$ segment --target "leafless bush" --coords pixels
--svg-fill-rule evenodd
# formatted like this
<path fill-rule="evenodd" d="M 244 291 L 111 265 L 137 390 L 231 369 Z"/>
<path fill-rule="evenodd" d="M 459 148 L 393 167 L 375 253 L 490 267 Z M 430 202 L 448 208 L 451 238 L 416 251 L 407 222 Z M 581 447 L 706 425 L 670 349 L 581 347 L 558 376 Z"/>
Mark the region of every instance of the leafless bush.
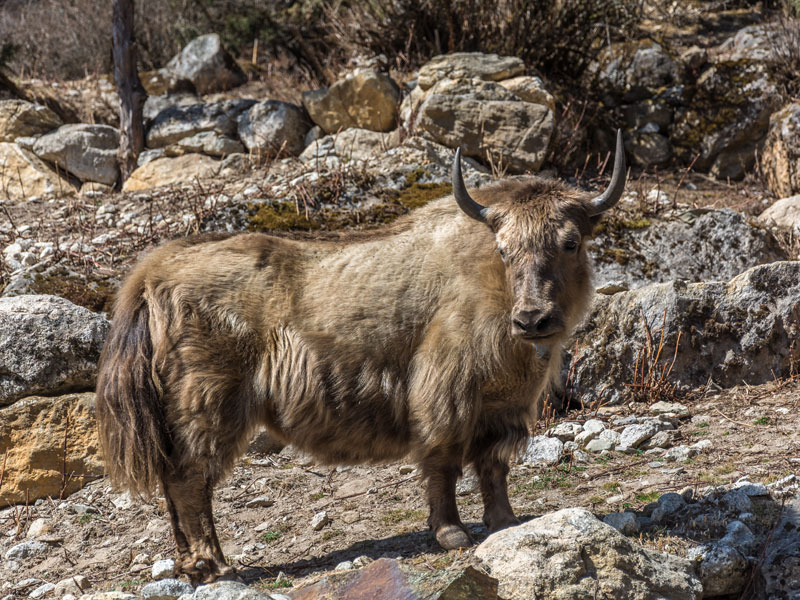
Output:
<path fill-rule="evenodd" d="M 594 57 L 597 47 L 612 37 L 616 37 L 637 18 L 639 4 L 631 0 L 563 0 L 556 2 L 545 0 L 394 0 L 380 3 L 364 1 L 338 5 L 328 11 L 332 40 L 340 47 L 352 46 L 370 54 L 385 54 L 401 70 L 418 65 L 435 55 L 455 51 L 481 51 L 517 56 L 546 75 L 559 78 L 578 76 Z"/>
<path fill-rule="evenodd" d="M 772 58 L 768 62 L 768 67 L 773 77 L 787 98 L 800 99 L 800 0 L 784 0 L 784 9 L 781 13 L 775 25 L 775 30 L 769 38 L 771 44 Z"/>

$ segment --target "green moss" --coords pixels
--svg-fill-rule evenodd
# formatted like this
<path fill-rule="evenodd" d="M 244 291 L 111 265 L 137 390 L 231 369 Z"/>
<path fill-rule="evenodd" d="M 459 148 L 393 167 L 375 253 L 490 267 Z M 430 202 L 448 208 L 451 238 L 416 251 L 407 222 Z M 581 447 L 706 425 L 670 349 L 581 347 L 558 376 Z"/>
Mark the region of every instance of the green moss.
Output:
<path fill-rule="evenodd" d="M 420 179 L 429 176 L 429 172 L 421 168 L 412 171 L 406 175 L 405 186 L 398 194 L 397 199 L 402 205 L 410 210 L 423 206 L 432 200 L 443 197 L 452 193 L 452 185 L 448 183 L 420 183 Z"/>
<path fill-rule="evenodd" d="M 31 291 L 36 294 L 47 294 L 59 296 L 67 299 L 77 305 L 82 306 L 96 312 L 107 312 L 111 310 L 116 289 L 114 285 L 106 281 L 94 282 L 88 282 L 73 275 L 51 274 L 37 274 L 31 285 Z"/>
<path fill-rule="evenodd" d="M 299 212 L 294 204 L 287 202 L 281 202 L 275 204 L 249 205 L 250 213 L 248 218 L 250 231 L 286 231 L 295 230 L 308 231 L 319 229 L 320 224 L 307 218 L 304 212 Z"/>

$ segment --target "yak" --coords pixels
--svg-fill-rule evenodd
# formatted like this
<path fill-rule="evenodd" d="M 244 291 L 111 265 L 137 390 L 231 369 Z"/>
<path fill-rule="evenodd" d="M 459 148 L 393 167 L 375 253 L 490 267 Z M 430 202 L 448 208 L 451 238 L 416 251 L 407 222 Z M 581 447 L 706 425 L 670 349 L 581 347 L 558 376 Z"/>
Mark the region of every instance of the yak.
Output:
<path fill-rule="evenodd" d="M 215 529 L 212 508 L 213 488 L 230 470 L 256 428 L 265 427 L 271 437 L 311 454 L 322 464 L 379 463 L 409 457 L 417 462 L 427 489 L 430 528 L 443 549 L 469 546 L 473 540 L 458 514 L 454 489 L 466 463 L 477 473 L 484 507 L 483 520 L 490 533 L 518 523 L 506 493 L 510 460 L 528 438 L 540 398 L 560 375 L 562 346 L 586 311 L 593 287 L 586 243 L 599 216 L 618 202 L 626 182 L 624 152 L 618 131 L 614 170 L 608 188 L 596 197 L 555 180 L 533 177 L 508 179 L 468 192 L 463 181 L 459 149 L 452 165 L 453 195 L 433 201 L 380 230 L 329 240 L 297 240 L 256 233 L 200 236 L 171 241 L 150 252 L 131 271 L 116 296 L 110 333 L 102 351 L 97 384 L 96 411 L 105 464 L 112 484 L 146 496 L 161 487 L 177 547 L 176 568 L 198 583 L 237 576 L 226 562 Z"/>

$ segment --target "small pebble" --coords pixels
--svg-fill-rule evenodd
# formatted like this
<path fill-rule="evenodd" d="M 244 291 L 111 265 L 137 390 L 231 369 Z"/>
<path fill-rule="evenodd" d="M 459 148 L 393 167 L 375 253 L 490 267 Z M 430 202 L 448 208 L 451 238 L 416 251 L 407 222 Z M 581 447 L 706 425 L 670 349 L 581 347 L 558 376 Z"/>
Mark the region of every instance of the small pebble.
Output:
<path fill-rule="evenodd" d="M 330 522 L 330 519 L 326 511 L 322 511 L 315 514 L 312 518 L 310 523 L 313 530 L 316 531 L 320 531 L 324 526 Z"/>

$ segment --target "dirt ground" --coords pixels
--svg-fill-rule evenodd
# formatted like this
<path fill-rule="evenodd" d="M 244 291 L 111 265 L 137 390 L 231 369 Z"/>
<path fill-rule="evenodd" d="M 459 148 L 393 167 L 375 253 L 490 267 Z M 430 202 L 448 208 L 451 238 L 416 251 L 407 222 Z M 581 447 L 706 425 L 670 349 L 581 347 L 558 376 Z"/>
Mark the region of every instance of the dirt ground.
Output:
<path fill-rule="evenodd" d="M 398 463 L 382 466 L 320 467 L 288 448 L 276 455 L 246 454 L 214 495 L 217 527 L 225 553 L 246 581 L 266 590 L 302 586 L 335 569 L 342 562 L 360 558 L 398 557 L 421 568 L 440 569 L 470 563 L 472 551 L 442 551 L 426 529 L 424 492 L 413 465 Z M 678 422 L 678 445 L 709 439 L 712 447 L 684 463 L 666 463 L 656 455 L 610 453 L 592 456 L 586 464 L 567 460 L 556 467 L 538 468 L 515 465 L 510 474 L 510 497 L 516 512 L 524 520 L 566 507 L 587 507 L 599 516 L 629 508 L 639 510 L 663 493 L 692 487 L 696 498 L 709 494 L 708 486 L 728 485 L 745 476 L 752 482 L 769 483 L 800 470 L 800 377 L 753 387 L 747 386 L 683 399 L 691 414 Z M 106 479 L 96 481 L 64 501 L 40 501 L 30 507 L 19 506 L 0 511 L 0 555 L 25 537 L 28 527 L 36 518 L 44 518 L 52 528 L 44 539 L 51 545 L 47 555 L 20 562 L 18 571 L 8 571 L 8 561 L 0 563 L 0 581 L 35 580 L 13 592 L 23 597 L 43 581 L 56 582 L 72 575 L 85 574 L 96 591 L 115 589 L 135 591 L 150 580 L 150 567 L 155 560 L 172 556 L 174 546 L 163 500 L 142 501 L 112 492 Z M 725 524 L 711 522 L 672 522 L 639 536 L 644 545 L 681 555 L 692 545 L 721 536 Z M 480 495 L 468 474 L 460 483 L 458 502 L 463 519 L 478 543 L 486 537 Z M 647 403 L 572 412 L 559 418 L 581 421 L 594 416 L 605 421 L 628 414 L 648 415 Z M 766 498 L 756 506 L 756 536 L 763 547 L 780 516 L 780 505 Z M 324 510 L 331 521 L 317 532 L 310 526 L 313 515 Z"/>

